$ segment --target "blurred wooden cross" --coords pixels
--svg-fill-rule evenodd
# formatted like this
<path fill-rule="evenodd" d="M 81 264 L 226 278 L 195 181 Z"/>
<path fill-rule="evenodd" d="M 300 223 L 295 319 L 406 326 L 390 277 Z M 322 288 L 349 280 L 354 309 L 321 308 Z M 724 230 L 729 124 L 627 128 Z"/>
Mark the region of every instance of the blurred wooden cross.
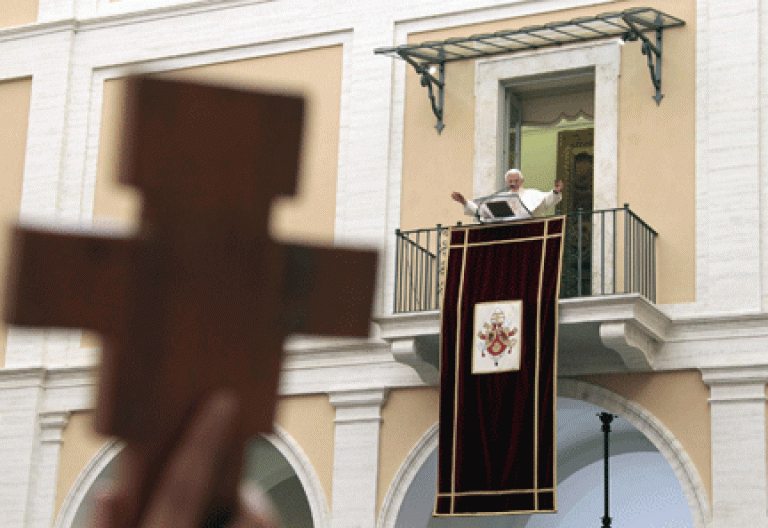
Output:
<path fill-rule="evenodd" d="M 291 333 L 368 336 L 376 262 L 374 252 L 280 244 L 268 236 L 268 216 L 273 198 L 295 193 L 304 103 L 299 98 L 134 76 L 128 83 L 126 119 L 119 173 L 120 181 L 136 187 L 144 197 L 139 229 L 135 236 L 119 238 L 16 227 L 6 319 L 9 324 L 37 327 L 86 328 L 102 334 L 103 352 L 95 420 L 98 431 L 121 437 L 143 454 L 146 462 L 145 489 L 157 476 L 153 472 L 193 407 L 209 392 L 224 387 L 237 392 L 243 412 L 237 433 L 240 447 L 255 434 L 272 430 L 284 338 Z M 242 447 L 237 453 L 222 494 L 231 499 L 239 472 Z"/>

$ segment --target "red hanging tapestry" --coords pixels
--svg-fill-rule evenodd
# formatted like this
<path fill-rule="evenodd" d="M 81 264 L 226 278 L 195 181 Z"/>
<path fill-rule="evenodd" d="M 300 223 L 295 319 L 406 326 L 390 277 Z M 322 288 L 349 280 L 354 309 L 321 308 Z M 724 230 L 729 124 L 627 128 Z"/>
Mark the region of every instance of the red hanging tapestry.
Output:
<path fill-rule="evenodd" d="M 451 230 L 441 321 L 441 368 L 438 485 L 435 510 L 436 516 L 556 512 L 556 385 L 558 306 L 564 216 L 506 224 L 459 227 Z"/>

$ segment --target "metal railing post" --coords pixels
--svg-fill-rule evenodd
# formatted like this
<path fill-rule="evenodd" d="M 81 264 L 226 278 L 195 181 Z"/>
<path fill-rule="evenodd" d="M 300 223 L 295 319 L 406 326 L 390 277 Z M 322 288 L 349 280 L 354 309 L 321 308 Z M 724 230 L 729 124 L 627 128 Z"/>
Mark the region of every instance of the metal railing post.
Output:
<path fill-rule="evenodd" d="M 578 298 L 582 296 L 582 264 L 583 260 L 582 255 L 582 220 L 583 208 L 578 208 L 577 231 L 576 235 L 577 241 L 577 275 L 576 280 L 577 294 Z"/>
<path fill-rule="evenodd" d="M 629 223 L 630 219 L 629 214 L 629 204 L 625 202 L 624 207 L 624 232 L 625 230 L 624 245 L 624 293 L 629 292 L 629 285 L 631 280 L 630 275 L 630 247 L 631 243 L 630 238 L 630 228 Z"/>
<path fill-rule="evenodd" d="M 442 254 L 442 228 L 441 224 L 437 224 L 436 229 L 437 229 L 436 244 L 436 252 L 437 258 L 436 265 L 437 267 L 435 276 L 434 299 L 434 306 L 439 308 L 439 300 L 440 296 L 439 287 L 440 275 L 441 271 L 440 268 L 443 257 Z"/>

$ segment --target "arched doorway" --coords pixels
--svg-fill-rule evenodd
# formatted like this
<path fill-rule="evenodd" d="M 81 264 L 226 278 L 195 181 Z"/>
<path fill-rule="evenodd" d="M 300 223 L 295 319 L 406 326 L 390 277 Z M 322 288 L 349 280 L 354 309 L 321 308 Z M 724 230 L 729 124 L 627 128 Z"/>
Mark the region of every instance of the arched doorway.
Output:
<path fill-rule="evenodd" d="M 330 515 L 324 492 L 317 476 L 308 460 L 299 447 L 285 432 L 278 427 L 275 434 L 255 439 L 249 447 L 243 470 L 244 478 L 256 481 L 268 494 L 277 508 L 285 525 L 298 528 L 328 527 Z M 87 528 L 93 498 L 104 483 L 116 477 L 123 448 L 120 442 L 110 441 L 94 456 L 73 486 L 65 500 L 53 528 Z"/>
<path fill-rule="evenodd" d="M 645 528 L 652 526 L 683 528 L 704 527 L 710 515 L 708 501 L 698 474 L 682 448 L 661 423 L 648 413 L 631 402 L 596 386 L 569 380 L 560 380 L 558 404 L 558 514 L 438 518 L 431 517 L 435 494 L 437 466 L 437 424 L 430 430 L 406 460 L 394 481 L 385 501 L 378 524 L 380 528 L 399 527 L 420 528 L 562 528 L 578 526 L 598 526 L 603 513 L 602 434 L 597 413 L 606 410 L 620 416 L 612 425 L 611 448 L 611 513 L 615 525 L 627 528 Z"/>

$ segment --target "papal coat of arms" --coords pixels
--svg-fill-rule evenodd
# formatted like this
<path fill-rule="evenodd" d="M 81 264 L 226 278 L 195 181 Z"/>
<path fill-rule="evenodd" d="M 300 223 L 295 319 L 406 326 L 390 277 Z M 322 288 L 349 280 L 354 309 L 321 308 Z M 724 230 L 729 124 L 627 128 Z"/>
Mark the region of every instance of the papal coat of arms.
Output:
<path fill-rule="evenodd" d="M 472 373 L 487 373 L 520 370 L 520 333 L 522 306 L 522 301 L 499 301 L 487 303 L 478 303 L 475 307 L 473 364 Z"/>

